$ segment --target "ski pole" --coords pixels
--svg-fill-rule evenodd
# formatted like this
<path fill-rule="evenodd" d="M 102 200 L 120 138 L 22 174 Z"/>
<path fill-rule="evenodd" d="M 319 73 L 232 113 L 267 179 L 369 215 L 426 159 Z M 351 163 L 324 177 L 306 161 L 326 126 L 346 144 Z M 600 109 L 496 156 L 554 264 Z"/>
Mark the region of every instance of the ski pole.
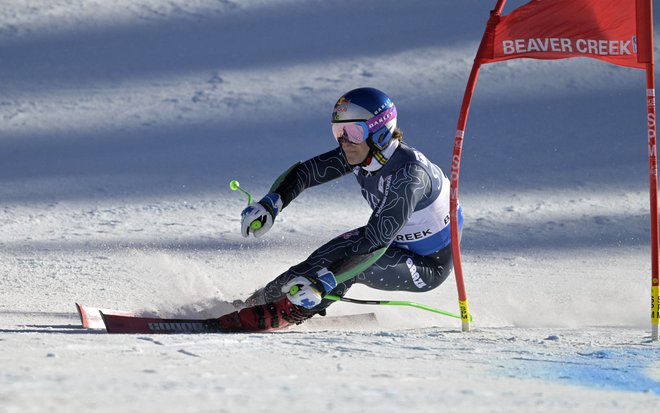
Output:
<path fill-rule="evenodd" d="M 336 266 L 330 268 L 336 275 L 336 280 L 338 284 L 342 283 L 351 279 L 367 269 L 383 256 L 387 249 L 387 246 L 367 254 L 356 256 L 340 262 Z M 375 305 L 408 306 L 455 318 L 462 319 L 460 315 L 431 307 L 426 305 L 408 301 L 369 300 L 360 300 L 332 295 L 326 295 L 325 298 L 335 301 L 342 301 L 356 304 Z M 472 320 L 472 316 L 470 316 L 470 321 Z"/>
<path fill-rule="evenodd" d="M 230 189 L 234 191 L 238 190 L 239 191 L 246 195 L 248 199 L 248 204 L 252 203 L 253 199 L 252 195 L 247 191 L 240 187 L 239 181 L 235 180 L 231 180 L 229 184 Z"/>
<path fill-rule="evenodd" d="M 252 195 L 247 191 L 240 187 L 239 181 L 235 180 L 231 180 L 229 184 L 230 189 L 234 191 L 238 190 L 239 191 L 243 193 L 248 199 L 248 205 L 252 203 L 253 199 Z M 257 220 L 255 220 L 250 223 L 250 228 L 254 231 L 259 230 L 262 226 L 261 222 Z"/>
<path fill-rule="evenodd" d="M 426 305 L 408 301 L 371 300 L 360 300 L 332 295 L 326 295 L 324 298 L 336 301 L 341 301 L 355 304 L 374 305 L 408 306 L 416 308 L 447 316 L 459 319 L 461 319 L 461 316 L 447 311 L 431 307 Z M 473 318 L 470 314 L 470 321 L 473 321 Z"/>

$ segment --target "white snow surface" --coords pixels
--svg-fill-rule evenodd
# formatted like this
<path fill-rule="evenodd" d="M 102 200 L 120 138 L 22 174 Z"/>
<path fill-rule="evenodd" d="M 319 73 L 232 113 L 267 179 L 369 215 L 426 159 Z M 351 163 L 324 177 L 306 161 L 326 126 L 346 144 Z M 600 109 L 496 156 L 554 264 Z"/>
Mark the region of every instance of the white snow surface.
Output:
<path fill-rule="evenodd" d="M 242 239 L 238 219 L 246 200 L 226 185 L 233 178 L 258 197 L 286 167 L 334 147 L 328 124 L 333 103 L 344 92 L 360 85 L 382 88 L 395 99 L 406 140 L 448 171 L 457 116 L 469 70 L 493 1 L 297 0 L 4 0 L 0 11 L 0 412 L 263 412 L 267 411 L 422 412 L 649 412 L 660 407 L 660 347 L 649 339 L 650 257 L 644 72 L 585 59 L 554 61 L 511 61 L 483 67 L 472 106 L 464 146 L 460 193 L 466 219 L 461 250 L 474 331 L 462 334 L 459 321 L 411 308 L 333 304 L 328 316 L 375 312 L 378 323 L 329 325 L 318 321 L 277 333 L 228 335 L 109 335 L 80 328 L 73 303 L 186 317 L 217 316 L 229 310 L 227 302 L 243 297 L 302 259 L 331 237 L 364 224 L 370 212 L 352 177 L 305 192 L 281 214 L 267 238 Z M 349 297 L 411 300 L 457 312 L 456 287 L 452 276 L 443 286 L 428 294 L 378 292 L 357 285 Z M 505 13 L 523 2 L 509 1 Z"/>

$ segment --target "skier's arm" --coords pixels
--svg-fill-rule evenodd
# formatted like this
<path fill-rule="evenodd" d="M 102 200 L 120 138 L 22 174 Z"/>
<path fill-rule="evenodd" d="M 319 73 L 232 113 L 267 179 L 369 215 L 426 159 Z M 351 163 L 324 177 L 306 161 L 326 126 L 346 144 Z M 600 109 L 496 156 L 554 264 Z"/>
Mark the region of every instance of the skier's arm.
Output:
<path fill-rule="evenodd" d="M 277 215 L 285 207 L 305 189 L 333 180 L 349 173 L 352 169 L 346 162 L 340 148 L 332 150 L 303 162 L 296 163 L 278 177 L 266 196 L 259 201 L 251 204 L 242 211 L 241 230 L 242 234 L 245 238 L 251 233 L 256 237 L 264 235 L 272 226 Z M 259 222 L 257 227 L 251 226 L 255 220 Z"/>
<path fill-rule="evenodd" d="M 296 163 L 279 177 L 272 186 L 269 192 L 279 194 L 283 202 L 283 207 L 285 207 L 305 189 L 328 182 L 348 174 L 352 169 L 346 162 L 340 148 L 337 148 L 303 162 Z"/>

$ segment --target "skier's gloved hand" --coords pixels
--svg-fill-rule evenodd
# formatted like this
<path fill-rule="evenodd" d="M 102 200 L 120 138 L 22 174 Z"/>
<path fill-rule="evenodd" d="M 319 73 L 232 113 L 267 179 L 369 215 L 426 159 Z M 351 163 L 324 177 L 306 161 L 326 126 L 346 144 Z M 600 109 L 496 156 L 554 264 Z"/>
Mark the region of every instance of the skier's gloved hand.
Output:
<path fill-rule="evenodd" d="M 324 296 L 331 291 L 338 285 L 333 273 L 326 268 L 323 268 L 313 275 L 307 276 L 297 276 L 291 280 L 281 288 L 281 291 L 286 294 L 292 304 L 308 309 L 315 307 L 320 304 Z"/>
<path fill-rule="evenodd" d="M 283 205 L 280 195 L 276 193 L 269 193 L 258 202 L 253 202 L 241 212 L 241 232 L 244 237 L 248 237 L 251 232 L 255 237 L 259 237 L 265 234 L 272 227 L 275 217 L 277 216 Z"/>

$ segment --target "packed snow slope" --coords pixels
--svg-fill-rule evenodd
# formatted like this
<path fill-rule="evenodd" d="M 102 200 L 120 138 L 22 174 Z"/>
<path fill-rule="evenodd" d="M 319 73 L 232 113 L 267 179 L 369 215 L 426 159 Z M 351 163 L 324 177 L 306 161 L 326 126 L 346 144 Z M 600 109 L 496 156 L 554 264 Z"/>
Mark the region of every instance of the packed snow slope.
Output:
<path fill-rule="evenodd" d="M 247 295 L 336 235 L 364 224 L 370 212 L 351 176 L 304 193 L 280 215 L 268 236 L 259 240 L 241 238 L 238 219 L 246 200 L 227 186 L 235 178 L 258 198 L 289 165 L 334 147 L 329 125 L 331 108 L 341 94 L 355 87 L 372 86 L 386 91 L 396 103 L 405 139 L 448 172 L 456 120 L 472 61 L 493 1 L 149 0 L 5 0 L 0 8 L 0 377 L 0 411 L 286 411 L 532 411 L 649 411 L 660 404 L 660 348 L 649 340 L 650 257 L 644 72 L 590 60 L 510 61 L 482 67 L 465 137 L 460 194 L 466 217 L 462 253 L 474 332 L 462 335 L 458 320 L 407 308 L 332 305 L 328 316 L 375 312 L 378 323 L 309 323 L 281 333 L 220 336 L 110 336 L 80 329 L 73 303 L 188 317 L 221 315 L 229 302 Z M 454 277 L 429 294 L 383 293 L 355 286 L 349 294 L 354 298 L 406 299 L 457 311 Z M 524 2 L 509 0 L 505 13 Z"/>

